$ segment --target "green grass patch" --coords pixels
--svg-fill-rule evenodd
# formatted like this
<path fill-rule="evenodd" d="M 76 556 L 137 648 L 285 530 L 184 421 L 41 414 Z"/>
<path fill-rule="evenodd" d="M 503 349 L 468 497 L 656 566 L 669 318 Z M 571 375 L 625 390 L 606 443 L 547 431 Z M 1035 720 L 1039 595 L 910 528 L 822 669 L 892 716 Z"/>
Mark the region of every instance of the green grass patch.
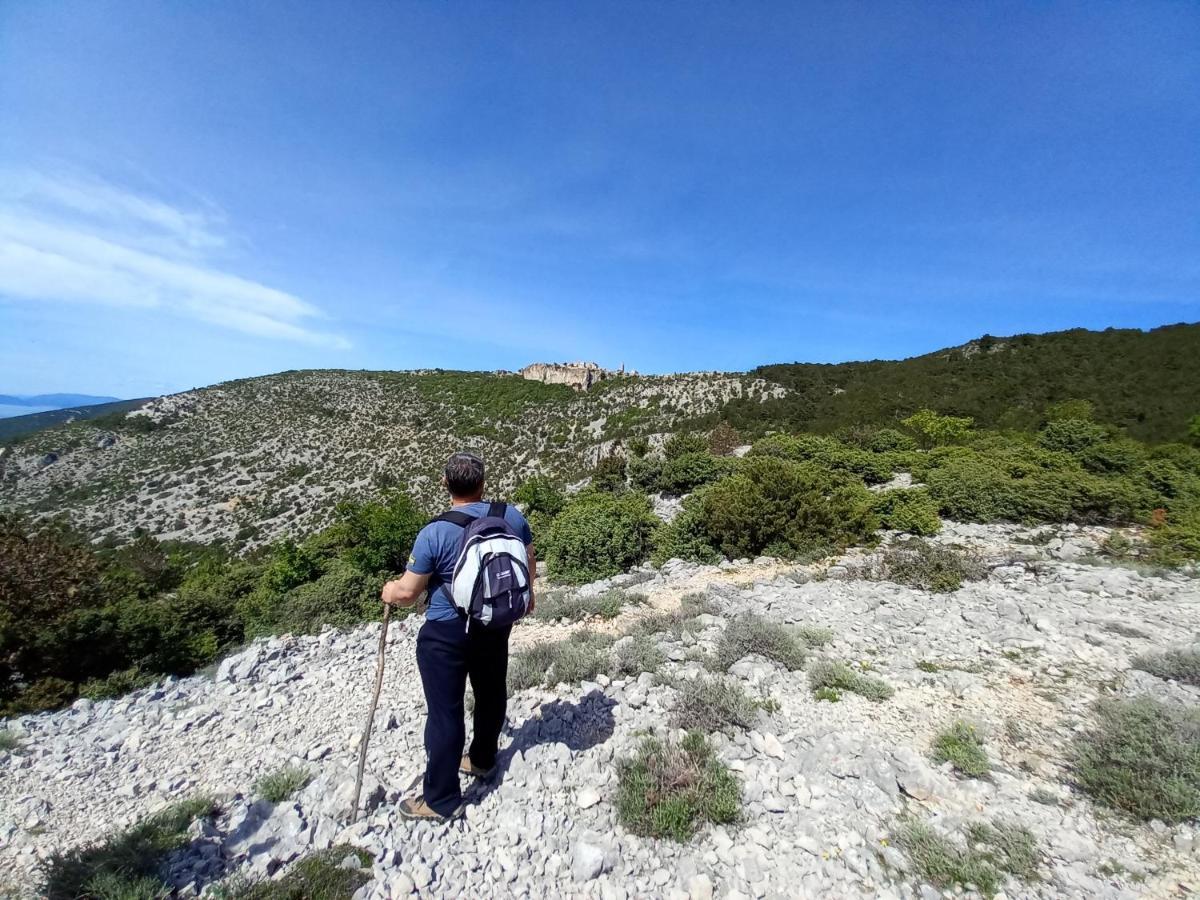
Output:
<path fill-rule="evenodd" d="M 0 730 L 0 752 L 14 752 L 18 750 L 22 747 L 23 743 L 21 736 L 14 731 L 5 728 Z"/>
<path fill-rule="evenodd" d="M 307 769 L 300 766 L 289 765 L 268 774 L 261 778 L 255 785 L 255 791 L 263 799 L 271 803 L 279 803 L 289 799 L 309 784 L 312 779 L 312 773 Z"/>
<path fill-rule="evenodd" d="M 807 646 L 800 636 L 784 625 L 769 621 L 753 614 L 746 614 L 731 620 L 718 641 L 714 666 L 720 670 L 728 671 L 730 667 L 743 658 L 752 654 L 761 656 L 783 665 L 790 670 L 797 670 L 803 667 L 807 658 Z"/>
<path fill-rule="evenodd" d="M 974 726 L 959 720 L 935 737 L 932 747 L 932 757 L 936 763 L 949 762 L 959 773 L 975 778 L 982 777 L 990 771 L 990 765 L 986 754 L 983 749 L 983 741 Z"/>
<path fill-rule="evenodd" d="M 1174 649 L 1146 654 L 1136 657 L 1133 661 L 1133 667 L 1147 672 L 1160 678 L 1194 686 L 1200 686 L 1200 649 L 1190 647 L 1182 649 Z"/>
<path fill-rule="evenodd" d="M 1105 700 L 1097 705 L 1096 728 L 1077 737 L 1074 747 L 1074 766 L 1079 785 L 1097 801 L 1143 820 L 1158 819 L 1168 823 L 1176 823 L 1200 816 L 1200 710 L 1157 702 L 1144 696 L 1133 700 Z"/>
<path fill-rule="evenodd" d="M 988 898 L 998 893 L 1005 878 L 1011 876 L 1027 881 L 1036 879 L 1039 856 L 1035 840 L 1029 831 L 1018 826 L 997 821 L 992 824 L 976 823 L 967 826 L 965 848 L 922 822 L 906 822 L 896 833 L 896 842 L 908 855 L 916 872 L 927 882 L 939 888 L 973 888 Z"/>
<path fill-rule="evenodd" d="M 621 824 L 635 834 L 684 842 L 688 841 L 704 823 L 722 824 L 735 822 L 740 816 L 741 793 L 739 784 L 727 767 L 719 761 L 705 736 L 700 731 L 691 731 L 678 743 L 650 737 L 644 739 L 635 756 L 620 763 L 618 773 L 617 815 Z"/>
<path fill-rule="evenodd" d="M 47 900 L 75 900 L 92 897 L 136 900 L 169 896 L 170 889 L 157 875 L 164 855 L 186 845 L 188 827 L 197 819 L 214 815 L 217 810 L 215 802 L 209 797 L 198 797 L 172 805 L 127 829 L 91 845 L 55 853 L 43 864 L 41 894 Z"/>
<path fill-rule="evenodd" d="M 893 688 L 881 679 L 856 670 L 844 662 L 829 660 L 817 660 L 809 668 L 808 672 L 810 687 L 815 695 L 820 691 L 834 691 L 840 694 L 847 691 L 858 694 L 876 703 L 888 699 L 894 694 Z M 828 694 L 817 699 L 831 699 Z"/>

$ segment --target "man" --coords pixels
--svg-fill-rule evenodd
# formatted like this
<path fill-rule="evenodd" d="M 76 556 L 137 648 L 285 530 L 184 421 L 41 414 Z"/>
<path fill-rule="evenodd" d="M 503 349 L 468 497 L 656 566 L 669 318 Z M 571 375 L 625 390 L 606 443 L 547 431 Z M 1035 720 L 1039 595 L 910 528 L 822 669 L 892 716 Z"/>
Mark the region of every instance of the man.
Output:
<path fill-rule="evenodd" d="M 400 813 L 407 817 L 446 821 L 462 806 L 459 772 L 485 779 L 495 770 L 499 736 L 506 717 L 508 643 L 511 627 L 489 628 L 468 622 L 451 600 L 450 586 L 464 528 L 450 521 L 435 520 L 424 527 L 417 537 L 404 576 L 383 586 L 382 600 L 399 607 L 410 607 L 427 588 L 430 602 L 417 641 L 417 660 L 427 704 L 427 718 L 424 738 L 427 760 L 422 793 L 400 803 Z M 476 455 L 462 452 L 452 455 L 445 467 L 443 484 L 450 493 L 452 510 L 474 517 L 488 516 L 490 504 L 482 499 L 485 485 L 485 463 Z M 526 547 L 530 588 L 528 610 L 532 612 L 536 565 L 530 527 L 521 512 L 512 506 L 505 506 L 504 518 Z M 474 738 L 465 756 L 464 695 L 466 678 L 470 678 L 475 700 L 473 716 Z"/>

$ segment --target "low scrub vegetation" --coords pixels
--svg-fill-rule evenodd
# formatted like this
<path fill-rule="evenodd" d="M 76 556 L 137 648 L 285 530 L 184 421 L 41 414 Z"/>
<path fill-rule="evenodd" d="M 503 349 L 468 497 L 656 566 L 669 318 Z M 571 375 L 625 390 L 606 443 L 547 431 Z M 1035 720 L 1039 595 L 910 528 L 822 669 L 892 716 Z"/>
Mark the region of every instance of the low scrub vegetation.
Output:
<path fill-rule="evenodd" d="M 552 620 L 583 621 L 592 618 L 608 620 L 620 615 L 627 606 L 646 603 L 645 595 L 627 592 L 619 589 L 612 589 L 599 594 L 584 596 L 575 591 L 560 591 L 548 592 L 538 597 L 534 615 L 538 618 Z"/>
<path fill-rule="evenodd" d="M 724 824 L 735 822 L 740 815 L 741 796 L 740 787 L 732 773 L 720 762 L 705 736 L 700 731 L 690 731 L 679 743 L 655 738 L 646 738 L 633 758 L 621 762 L 618 771 L 617 815 L 621 824 L 635 834 L 684 842 L 690 839 L 705 823 Z"/>
<path fill-rule="evenodd" d="M 219 900 L 350 900 L 357 891 L 371 879 L 370 869 L 371 857 L 364 851 L 345 845 L 336 845 L 325 850 L 310 854 L 295 862 L 281 878 L 252 882 L 233 882 L 217 893 Z M 347 868 L 341 864 L 350 854 L 357 857 L 361 868 Z"/>
<path fill-rule="evenodd" d="M 92 845 L 54 853 L 43 864 L 41 895 L 48 900 L 75 900 L 82 897 L 151 898 L 170 896 L 170 889 L 157 874 L 165 855 L 187 844 L 187 831 L 193 821 L 216 814 L 216 804 L 210 798 L 198 797 L 172 806 L 123 831 Z"/>
<path fill-rule="evenodd" d="M 938 506 L 927 490 L 922 488 L 889 490 L 879 494 L 874 504 L 874 509 L 882 528 L 924 536 L 936 534 L 941 528 Z"/>
<path fill-rule="evenodd" d="M 1200 647 L 1189 647 L 1146 654 L 1136 657 L 1133 661 L 1133 667 L 1149 673 L 1160 678 L 1194 686 L 1200 686 Z"/>
<path fill-rule="evenodd" d="M 970 886 L 988 898 L 998 894 L 1005 879 L 1010 876 L 1025 881 L 1036 880 L 1040 853 L 1030 831 L 1015 825 L 997 821 L 991 824 L 977 822 L 967 826 L 964 844 L 960 844 L 923 823 L 906 821 L 896 832 L 896 843 L 907 853 L 917 874 L 928 883 L 943 889 L 961 889 Z"/>
<path fill-rule="evenodd" d="M 92 547 L 82 536 L 60 526 L 38 527 L 0 515 L 0 607 L 8 613 L 0 626 L 0 713 L 11 714 L 64 705 L 81 695 L 99 699 L 145 685 L 161 675 L 187 675 L 247 639 L 271 633 L 317 631 L 326 623 L 347 626 L 379 615 L 378 591 L 383 579 L 401 571 L 423 517 L 406 497 L 395 496 L 382 503 L 340 503 L 334 524 L 300 543 L 285 541 L 244 558 L 232 557 L 221 548 L 158 541 L 145 535 L 122 547 Z"/>
<path fill-rule="evenodd" d="M 310 771 L 300 766 L 289 765 L 270 773 L 259 780 L 255 786 L 255 792 L 263 799 L 271 803 L 279 803 L 291 798 L 311 782 L 312 776 Z"/>
<path fill-rule="evenodd" d="M 1132 700 L 1104 700 L 1097 705 L 1095 728 L 1079 736 L 1074 747 L 1074 766 L 1079 785 L 1099 802 L 1145 820 L 1158 819 L 1171 824 L 1200 816 L 1200 710 L 1161 703 L 1144 697 Z"/>
<path fill-rule="evenodd" d="M 714 664 L 717 669 L 726 671 L 738 661 L 749 655 L 758 655 L 781 664 L 790 670 L 802 669 L 807 658 L 807 647 L 801 636 L 785 626 L 751 614 L 746 614 L 731 620 L 726 627 L 717 644 Z"/>
<path fill-rule="evenodd" d="M 888 581 L 931 592 L 951 592 L 958 589 L 967 581 L 978 580 L 986 576 L 987 570 L 983 563 L 972 553 L 932 543 L 919 539 L 911 539 L 884 552 L 878 562 L 859 573 L 874 580 Z"/>
<path fill-rule="evenodd" d="M 987 755 L 983 748 L 983 740 L 973 725 L 959 721 L 937 735 L 933 742 L 931 754 L 935 762 L 949 762 L 957 772 L 970 777 L 977 778 L 984 776 L 991 770 Z"/>
<path fill-rule="evenodd" d="M 538 686 L 552 686 L 559 683 L 574 684 L 608 671 L 610 666 L 609 648 L 613 642 L 613 637 L 584 629 L 561 641 L 537 643 L 510 658 L 508 672 L 509 690 L 518 690 Z"/>
<path fill-rule="evenodd" d="M 614 644 L 609 674 L 613 677 L 624 678 L 636 677 L 644 672 L 658 672 L 666 662 L 666 658 L 652 638 L 646 635 L 637 634 L 626 637 Z"/>
<path fill-rule="evenodd" d="M 808 673 L 810 688 L 820 699 L 838 700 L 843 692 L 855 693 L 875 702 L 880 702 L 888 699 L 895 693 L 892 687 L 880 679 L 853 668 L 844 662 L 829 660 L 817 660 L 809 668 Z"/>
<path fill-rule="evenodd" d="M 694 728 L 706 732 L 731 730 L 752 728 L 765 704 L 750 697 L 740 684 L 720 677 L 701 677 L 680 683 L 671 721 L 674 726 L 680 728 Z"/>

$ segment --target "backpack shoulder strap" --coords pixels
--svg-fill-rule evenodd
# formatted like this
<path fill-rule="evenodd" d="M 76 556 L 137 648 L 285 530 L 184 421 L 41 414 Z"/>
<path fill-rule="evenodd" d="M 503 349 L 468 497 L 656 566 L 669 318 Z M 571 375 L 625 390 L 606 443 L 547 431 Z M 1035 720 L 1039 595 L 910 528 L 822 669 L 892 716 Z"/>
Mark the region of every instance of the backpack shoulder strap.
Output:
<path fill-rule="evenodd" d="M 507 504 L 503 502 L 491 502 L 487 513 L 487 517 L 504 518 L 507 508 Z"/>
<path fill-rule="evenodd" d="M 456 510 L 451 510 L 443 513 L 431 520 L 430 524 L 441 521 L 449 522 L 459 527 L 466 528 L 476 517 L 469 514 Z"/>

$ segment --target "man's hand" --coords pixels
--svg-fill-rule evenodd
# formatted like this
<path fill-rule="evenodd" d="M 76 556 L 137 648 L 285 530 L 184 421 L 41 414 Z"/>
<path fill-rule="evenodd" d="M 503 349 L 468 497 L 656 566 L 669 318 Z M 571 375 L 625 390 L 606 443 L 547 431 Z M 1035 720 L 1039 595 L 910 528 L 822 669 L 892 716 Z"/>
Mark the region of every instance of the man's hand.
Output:
<path fill-rule="evenodd" d="M 430 578 L 429 574 L 421 575 L 407 571 L 401 578 L 389 581 L 384 586 L 381 593 L 381 600 L 386 604 L 401 607 L 409 607 L 414 605 L 426 587 Z"/>

